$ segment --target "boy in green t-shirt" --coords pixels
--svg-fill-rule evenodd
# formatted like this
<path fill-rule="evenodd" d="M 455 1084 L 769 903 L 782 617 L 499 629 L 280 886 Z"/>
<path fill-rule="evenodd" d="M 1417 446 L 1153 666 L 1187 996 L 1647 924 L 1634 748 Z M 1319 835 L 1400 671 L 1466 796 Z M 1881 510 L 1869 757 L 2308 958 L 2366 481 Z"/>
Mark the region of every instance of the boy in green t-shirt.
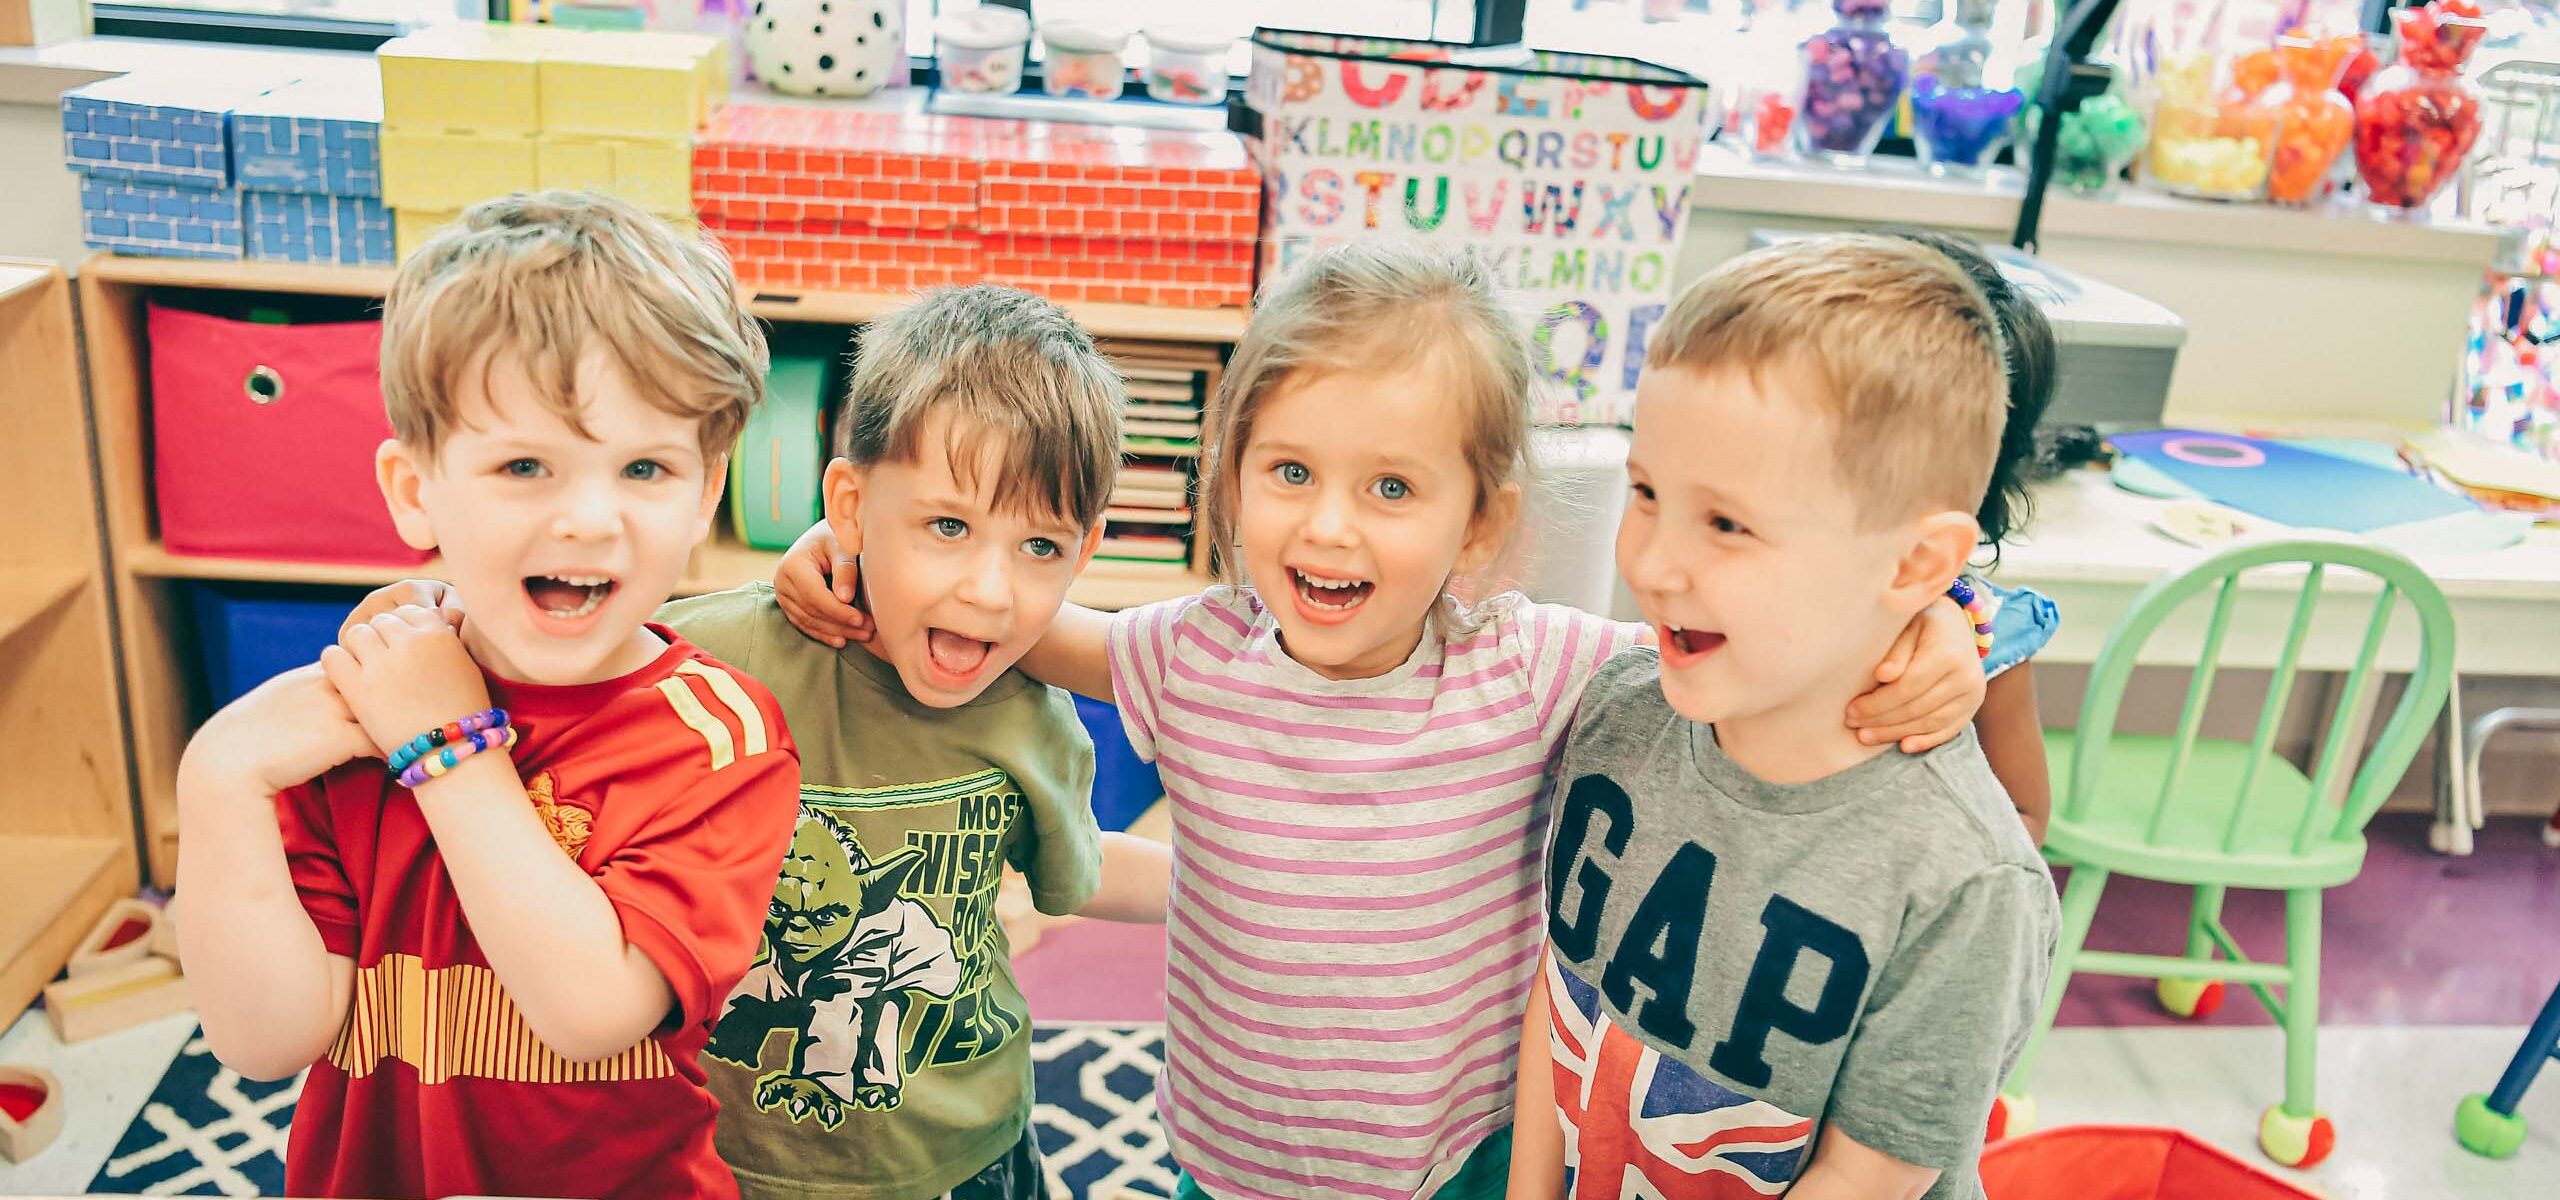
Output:
<path fill-rule="evenodd" d="M 1029 1119 L 1033 1098 L 1027 1015 L 994 906 L 1004 867 L 1023 870 L 1040 911 L 1161 920 L 1135 910 L 1162 897 L 1163 847 L 1098 831 L 1089 803 L 1093 750 L 1066 695 L 1011 669 L 1050 624 L 1100 540 L 1103 510 L 1119 464 L 1121 381 L 1087 334 L 1053 303 L 1014 289 L 982 286 L 933 292 L 867 330 L 823 484 L 827 521 L 845 552 L 859 556 L 873 639 L 835 650 L 794 630 L 767 583 L 670 603 L 659 617 L 688 639 L 759 680 L 778 698 L 802 753 L 802 806 L 755 962 L 726 1003 L 704 1056 L 721 1107 L 717 1145 L 749 1199 L 823 1196 L 876 1200 L 1026 1200 L 1047 1195 Z M 441 596 L 415 582 L 377 593 L 357 616 L 391 600 Z M 1104 875 L 1130 884 L 1128 897 L 1098 892 Z"/>

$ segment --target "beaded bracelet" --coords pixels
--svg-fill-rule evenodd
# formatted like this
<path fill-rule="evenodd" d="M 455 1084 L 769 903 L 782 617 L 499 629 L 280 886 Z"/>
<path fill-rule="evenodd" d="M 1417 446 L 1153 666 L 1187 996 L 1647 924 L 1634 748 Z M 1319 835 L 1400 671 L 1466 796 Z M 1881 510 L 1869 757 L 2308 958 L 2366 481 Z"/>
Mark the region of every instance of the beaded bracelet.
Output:
<path fill-rule="evenodd" d="M 387 761 L 387 768 L 396 775 L 404 774 L 411 765 L 438 748 L 461 742 L 470 734 L 504 728 L 509 725 L 509 716 L 503 709 L 491 708 L 422 733 L 393 752 Z"/>
<path fill-rule="evenodd" d="M 1993 645 L 1992 618 L 1988 602 L 1967 578 L 1959 577 L 1948 588 L 1947 595 L 1961 607 L 1973 623 L 1979 658 L 1987 658 Z"/>
<path fill-rule="evenodd" d="M 465 733 L 460 740 L 450 741 L 441 748 L 410 763 L 399 775 L 397 781 L 403 788 L 416 789 L 428 780 L 439 777 L 453 769 L 460 761 L 484 750 L 510 748 L 518 739 L 512 726 L 500 726 L 494 729 L 476 730 Z"/>

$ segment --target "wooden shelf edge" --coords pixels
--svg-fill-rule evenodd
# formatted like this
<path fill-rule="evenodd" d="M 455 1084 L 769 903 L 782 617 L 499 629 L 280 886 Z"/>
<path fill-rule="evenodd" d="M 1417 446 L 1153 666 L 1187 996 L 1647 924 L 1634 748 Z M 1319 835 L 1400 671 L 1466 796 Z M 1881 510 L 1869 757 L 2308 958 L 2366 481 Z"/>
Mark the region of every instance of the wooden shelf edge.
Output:
<path fill-rule="evenodd" d="M 102 280 L 129 285 L 370 297 L 384 296 L 392 277 L 391 268 L 145 258 L 96 253 L 84 262 L 80 272 Z M 1243 309 L 1183 309 L 1112 303 L 1068 302 L 1061 305 L 1097 338 L 1220 343 L 1240 338 L 1248 315 Z M 769 320 L 851 324 L 865 324 L 910 301 L 910 295 L 782 291 L 741 285 L 739 297 L 752 314 Z"/>
<path fill-rule="evenodd" d="M 102 874 L 112 867 L 125 846 L 118 838 L 106 836 L 0 834 L 0 875 L 10 882 L 0 892 L 8 914 L 0 924 L 0 964 L 10 963 L 32 945 L 43 940 L 48 929 L 58 923 Z"/>
<path fill-rule="evenodd" d="M 406 578 L 438 578 L 442 572 L 440 559 L 413 566 L 311 563 L 173 555 L 157 542 L 125 551 L 121 556 L 123 569 L 135 578 L 273 583 L 312 586 L 379 586 Z M 1070 588 L 1069 600 L 1093 608 L 1114 610 L 1195 593 L 1210 582 L 1202 574 L 1097 561 Z M 675 596 L 699 595 L 772 578 L 783 552 L 761 550 L 719 537 L 697 549 L 690 567 L 677 586 Z"/>
<path fill-rule="evenodd" d="M 88 575 L 80 569 L 66 568 L 14 568 L 0 571 L 0 645 L 4 645 L 17 633 L 44 617 L 78 593 L 88 580 Z"/>

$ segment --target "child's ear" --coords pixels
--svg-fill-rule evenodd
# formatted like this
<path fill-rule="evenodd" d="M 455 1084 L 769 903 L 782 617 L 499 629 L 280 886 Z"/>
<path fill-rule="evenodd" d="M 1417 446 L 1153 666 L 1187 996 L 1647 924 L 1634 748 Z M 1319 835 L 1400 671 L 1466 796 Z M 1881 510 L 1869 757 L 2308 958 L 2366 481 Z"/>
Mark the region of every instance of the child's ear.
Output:
<path fill-rule="evenodd" d="M 1925 517 L 1914 528 L 1914 535 L 1896 567 L 1889 595 L 1895 612 L 1918 613 L 1939 596 L 1964 572 L 1979 540 L 1979 527 L 1973 515 L 1947 510 Z"/>
<path fill-rule="evenodd" d="M 823 513 L 844 557 L 859 555 L 863 549 L 860 510 L 867 480 L 863 471 L 846 458 L 838 457 L 830 461 L 822 477 Z"/>
<path fill-rule="evenodd" d="M 1080 544 L 1076 571 L 1079 575 L 1087 568 L 1097 552 L 1105 533 L 1105 523 L 1097 522 L 1083 537 Z"/>
<path fill-rule="evenodd" d="M 1463 575 L 1473 574 L 1493 564 L 1512 535 L 1519 520 L 1524 501 L 1521 486 L 1514 482 L 1504 484 L 1484 499 L 1470 525 L 1466 542 L 1456 565 L 1456 573 Z"/>
<path fill-rule="evenodd" d="M 706 477 L 697 517 L 696 531 L 693 540 L 698 544 L 709 536 L 719 503 L 724 493 L 728 469 L 729 457 L 725 454 L 715 456 L 706 463 Z"/>
<path fill-rule="evenodd" d="M 423 471 L 414 451 L 395 438 L 383 441 L 377 448 L 377 480 L 398 533 L 406 545 L 418 551 L 433 551 L 439 544 L 422 502 Z"/>

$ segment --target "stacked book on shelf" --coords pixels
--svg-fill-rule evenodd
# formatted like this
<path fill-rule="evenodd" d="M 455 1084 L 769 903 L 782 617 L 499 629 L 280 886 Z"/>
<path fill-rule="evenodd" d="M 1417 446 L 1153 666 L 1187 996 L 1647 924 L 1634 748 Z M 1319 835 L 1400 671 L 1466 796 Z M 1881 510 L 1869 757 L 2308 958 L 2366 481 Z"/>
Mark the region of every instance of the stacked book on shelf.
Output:
<path fill-rule="evenodd" d="M 1106 531 L 1097 557 L 1126 563 L 1161 564 L 1168 573 L 1192 570 L 1196 543 L 1194 498 L 1204 402 L 1214 384 L 1217 360 L 1186 348 L 1115 348 L 1115 359 L 1125 378 L 1129 398 L 1124 413 L 1124 461 L 1106 512 Z"/>

